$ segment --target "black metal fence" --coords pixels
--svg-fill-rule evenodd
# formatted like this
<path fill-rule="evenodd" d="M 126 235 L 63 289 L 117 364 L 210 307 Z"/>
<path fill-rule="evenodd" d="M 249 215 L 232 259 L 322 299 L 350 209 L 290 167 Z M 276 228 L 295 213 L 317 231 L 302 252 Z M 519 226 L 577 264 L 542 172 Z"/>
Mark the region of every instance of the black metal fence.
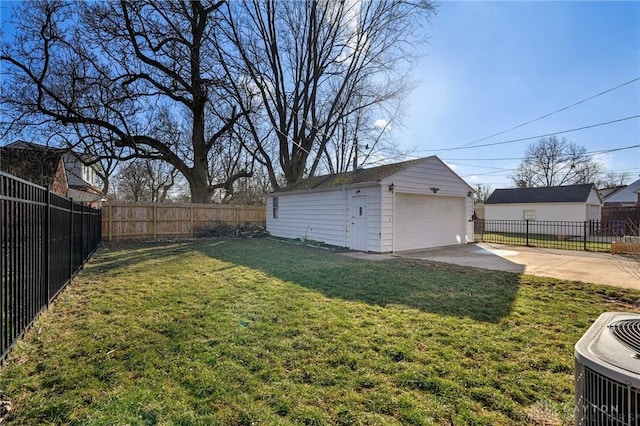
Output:
<path fill-rule="evenodd" d="M 609 252 L 611 248 L 611 243 L 623 241 L 625 237 L 633 231 L 626 222 L 622 220 L 599 221 L 595 220 L 579 222 L 559 221 L 513 220 L 496 220 L 476 219 L 474 225 L 475 241 L 514 245 L 576 250 Z"/>
<path fill-rule="evenodd" d="M 0 242 L 1 246 L 0 261 L 1 288 L 0 293 L 0 359 L 4 359 L 11 347 L 34 321 L 39 312 L 48 305 L 69 282 L 95 250 L 101 239 L 101 211 L 74 203 L 41 187 L 7 174 L 0 171 Z"/>

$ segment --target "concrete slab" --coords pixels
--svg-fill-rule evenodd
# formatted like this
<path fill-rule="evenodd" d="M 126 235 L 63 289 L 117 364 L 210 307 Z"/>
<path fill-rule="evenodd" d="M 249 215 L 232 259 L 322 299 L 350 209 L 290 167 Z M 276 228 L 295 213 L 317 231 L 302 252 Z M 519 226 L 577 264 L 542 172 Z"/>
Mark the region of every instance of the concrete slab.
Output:
<path fill-rule="evenodd" d="M 615 286 L 626 288 L 640 289 L 640 260 L 636 258 L 600 253 L 528 247 L 510 246 L 495 244 L 480 243 L 401 252 L 390 255 L 373 255 L 379 260 L 395 257 L 435 261 L 482 268 L 520 273 Z M 359 254 L 367 258 L 367 253 Z"/>

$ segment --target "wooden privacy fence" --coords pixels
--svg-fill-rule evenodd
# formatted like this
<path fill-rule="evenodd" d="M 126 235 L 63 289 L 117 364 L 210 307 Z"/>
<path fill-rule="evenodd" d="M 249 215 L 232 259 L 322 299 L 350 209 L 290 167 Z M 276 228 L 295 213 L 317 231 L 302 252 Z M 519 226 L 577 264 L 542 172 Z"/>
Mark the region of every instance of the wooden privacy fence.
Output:
<path fill-rule="evenodd" d="M 144 239 L 187 237 L 197 236 L 206 234 L 221 224 L 236 226 L 248 224 L 260 226 L 265 226 L 266 218 L 266 206 L 240 205 L 202 204 L 190 203 L 179 204 L 159 203 L 126 203 L 110 202 L 103 205 L 103 219 L 102 223 L 103 239 L 109 240 Z"/>

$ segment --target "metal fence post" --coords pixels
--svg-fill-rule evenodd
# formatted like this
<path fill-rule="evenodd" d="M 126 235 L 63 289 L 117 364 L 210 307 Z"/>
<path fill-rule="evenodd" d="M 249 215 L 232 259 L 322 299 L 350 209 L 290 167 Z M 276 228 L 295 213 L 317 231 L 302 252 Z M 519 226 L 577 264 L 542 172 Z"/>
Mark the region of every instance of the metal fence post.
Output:
<path fill-rule="evenodd" d="M 529 246 L 529 219 L 527 219 L 525 220 L 526 224 L 526 246 Z"/>
<path fill-rule="evenodd" d="M 43 229 L 43 234 L 42 238 L 44 243 L 44 285 L 43 294 L 45 298 L 47 308 L 49 308 L 50 300 L 50 268 L 51 224 L 51 191 L 49 186 L 46 187 L 46 198 L 45 217 Z"/>
<path fill-rule="evenodd" d="M 583 224 L 583 247 L 584 251 L 587 251 L 587 221 L 584 221 Z"/>
<path fill-rule="evenodd" d="M 103 211 L 104 210 L 100 209 L 98 214 L 99 216 L 98 220 L 99 222 L 98 233 L 98 237 L 96 243 L 96 248 L 102 239 L 102 230 Z"/>
<path fill-rule="evenodd" d="M 71 282 L 73 275 L 73 258 L 74 252 L 73 254 L 74 238 L 74 228 L 73 224 L 74 220 L 74 205 L 73 198 L 69 198 L 70 204 L 70 229 L 69 236 L 70 242 L 69 249 L 69 282 Z"/>
<path fill-rule="evenodd" d="M 81 243 L 80 252 L 81 259 L 80 264 L 83 265 L 85 260 L 85 238 L 86 240 L 85 232 L 84 227 L 85 229 L 84 221 L 85 223 L 84 206 L 85 205 L 81 205 L 80 214 L 81 214 L 81 218 L 80 225 L 81 223 L 80 235 L 80 239 Z"/>

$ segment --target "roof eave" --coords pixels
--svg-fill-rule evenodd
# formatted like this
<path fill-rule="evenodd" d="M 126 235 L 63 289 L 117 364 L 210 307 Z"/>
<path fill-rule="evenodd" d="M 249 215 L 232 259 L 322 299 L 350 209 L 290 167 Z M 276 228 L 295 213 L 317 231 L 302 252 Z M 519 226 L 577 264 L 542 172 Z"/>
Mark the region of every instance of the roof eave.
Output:
<path fill-rule="evenodd" d="M 268 197 L 271 197 L 283 195 L 312 193 L 329 192 L 339 190 L 345 190 L 361 188 L 366 187 L 377 186 L 381 186 L 381 181 L 369 181 L 367 182 L 355 183 L 353 184 L 339 185 L 331 187 L 313 188 L 297 190 L 286 190 L 274 191 L 265 195 Z"/>

